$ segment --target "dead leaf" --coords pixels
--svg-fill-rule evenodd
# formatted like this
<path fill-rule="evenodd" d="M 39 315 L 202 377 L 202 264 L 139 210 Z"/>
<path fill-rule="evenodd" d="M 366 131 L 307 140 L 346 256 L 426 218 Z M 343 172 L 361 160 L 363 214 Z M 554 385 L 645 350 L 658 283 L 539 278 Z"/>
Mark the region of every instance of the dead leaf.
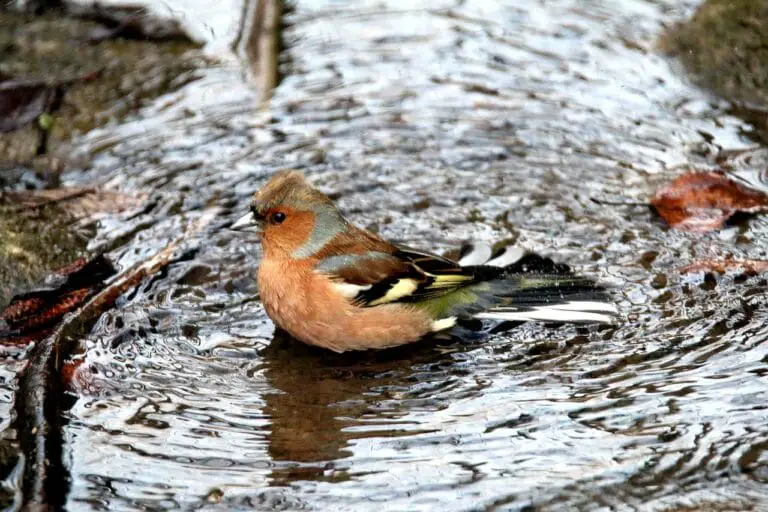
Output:
<path fill-rule="evenodd" d="M 0 195 L 0 204 L 6 203 L 12 205 L 18 213 L 31 212 L 55 205 L 75 219 L 86 218 L 99 213 L 120 212 L 137 208 L 146 200 L 146 196 L 140 195 L 130 195 L 94 187 L 62 187 L 54 189 L 10 191 Z"/>
<path fill-rule="evenodd" d="M 726 259 L 704 260 L 698 260 L 680 269 L 680 273 L 712 272 L 716 272 L 722 274 L 731 271 L 740 271 L 747 274 L 754 275 L 763 272 L 768 272 L 768 260 L 757 260 L 751 259 L 743 260 L 739 260 L 732 258 L 724 258 Z"/>
<path fill-rule="evenodd" d="M 18 129 L 41 118 L 45 114 L 49 114 L 57 109 L 67 88 L 75 82 L 91 81 L 98 77 L 100 71 L 90 71 L 80 76 L 49 82 L 37 79 L 23 78 L 16 78 L 0 73 L 0 133 L 10 132 Z"/>
<path fill-rule="evenodd" d="M 714 171 L 710 172 L 695 172 L 684 174 L 657 192 L 650 202 L 656 210 L 672 227 L 680 230 L 701 233 L 721 228 L 729 217 L 738 212 L 755 213 L 768 210 L 768 195 L 747 188 L 731 180 L 723 172 Z"/>
<path fill-rule="evenodd" d="M 90 5 L 73 4 L 69 6 L 69 13 L 79 18 L 91 20 L 99 23 L 104 26 L 94 28 L 87 34 L 86 39 L 91 42 L 98 42 L 118 38 L 136 40 L 172 41 L 192 42 L 190 38 L 177 20 L 149 15 L 145 7 L 137 5 L 104 5 L 95 3 Z"/>
<path fill-rule="evenodd" d="M 90 384 L 90 380 L 87 378 L 92 375 L 90 371 L 82 372 L 82 365 L 86 361 L 82 358 L 66 360 L 62 365 L 60 371 L 62 382 L 67 390 L 73 393 L 81 393 L 89 388 Z"/>
<path fill-rule="evenodd" d="M 12 132 L 36 120 L 50 109 L 57 95 L 57 89 L 42 82 L 19 79 L 9 79 L 0 75 L 0 133 Z"/>
<path fill-rule="evenodd" d="M 9 304 L 0 314 L 0 321 L 4 321 L 8 328 L 8 332 L 0 333 L 0 338 L 6 338 L 2 341 L 17 343 L 21 340 L 25 342 L 32 341 L 46 335 L 49 327 L 57 322 L 66 314 L 77 308 L 91 296 L 103 288 L 103 281 L 117 272 L 112 265 L 102 254 L 90 260 L 79 259 L 75 262 L 55 272 L 45 280 L 44 287 L 14 297 Z"/>

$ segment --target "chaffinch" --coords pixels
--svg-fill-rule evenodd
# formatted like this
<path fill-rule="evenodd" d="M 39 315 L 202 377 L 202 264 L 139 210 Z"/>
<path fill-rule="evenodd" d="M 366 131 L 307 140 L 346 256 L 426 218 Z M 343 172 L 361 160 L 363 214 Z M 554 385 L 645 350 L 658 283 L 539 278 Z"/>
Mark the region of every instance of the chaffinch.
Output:
<path fill-rule="evenodd" d="M 302 342 L 338 352 L 387 348 L 415 341 L 431 333 L 448 330 L 471 319 L 506 321 L 610 322 L 616 313 L 603 288 L 590 279 L 573 275 L 568 268 L 536 255 L 510 249 L 492 257 L 489 247 L 481 247 L 456 260 L 392 243 L 349 223 L 327 196 L 311 186 L 298 171 L 284 171 L 275 174 L 253 197 L 249 212 L 232 225 L 232 229 L 260 232 L 264 255 L 258 273 L 260 294 L 267 314 L 278 326 Z"/>

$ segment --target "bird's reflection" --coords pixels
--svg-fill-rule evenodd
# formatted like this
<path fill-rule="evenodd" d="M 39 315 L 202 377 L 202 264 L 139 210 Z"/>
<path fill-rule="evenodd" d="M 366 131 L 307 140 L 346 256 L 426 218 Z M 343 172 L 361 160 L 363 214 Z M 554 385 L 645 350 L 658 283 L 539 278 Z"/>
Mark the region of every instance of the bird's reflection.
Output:
<path fill-rule="evenodd" d="M 271 418 L 271 431 L 268 436 L 268 452 L 275 465 L 272 475 L 272 485 L 285 485 L 297 480 L 343 480 L 349 477 L 344 468 L 334 462 L 351 457 L 350 442 L 361 437 L 393 437 L 413 435 L 422 431 L 417 428 L 404 429 L 400 419 L 409 411 L 407 405 L 380 405 L 399 391 L 408 394 L 408 389 L 414 387 L 416 368 L 428 363 L 444 368 L 452 364 L 450 353 L 462 350 L 461 345 L 424 342 L 388 351 L 340 354 L 305 346 L 279 330 L 270 345 L 262 351 L 265 375 L 274 391 L 264 396 L 266 403 L 264 412 Z M 366 424 L 366 420 L 374 420 L 379 428 L 353 429 Z"/>

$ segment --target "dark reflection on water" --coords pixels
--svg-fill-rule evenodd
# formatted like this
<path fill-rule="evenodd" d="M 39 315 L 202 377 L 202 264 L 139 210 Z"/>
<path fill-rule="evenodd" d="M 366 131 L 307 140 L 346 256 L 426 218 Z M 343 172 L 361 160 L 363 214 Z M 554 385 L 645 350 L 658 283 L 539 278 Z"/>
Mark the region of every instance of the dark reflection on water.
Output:
<path fill-rule="evenodd" d="M 722 150 L 751 149 L 744 125 L 723 106 L 692 87 L 653 48 L 659 29 L 689 14 L 695 3 L 674 1 L 430 2 L 415 10 L 411 2 L 301 2 L 287 20 L 285 77 L 266 112 L 256 109 L 256 96 L 232 62 L 205 70 L 200 79 L 124 124 L 86 136 L 77 149 L 98 154 L 93 169 L 64 176 L 69 184 L 98 182 L 128 192 L 151 192 L 152 205 L 136 216 L 105 218 L 92 247 L 112 247 L 111 255 L 123 268 L 145 258 L 175 238 L 202 212 L 222 207 L 221 220 L 198 237 L 199 250 L 125 297 L 93 327 L 65 437 L 72 480 L 70 508 L 192 508 L 453 510 L 522 508 L 687 510 L 760 508 L 768 478 L 767 277 L 681 275 L 677 269 L 697 258 L 767 258 L 768 218 L 758 216 L 713 234 L 693 235 L 670 231 L 644 207 L 598 206 L 591 198 L 641 201 L 689 165 L 712 166 Z M 257 245 L 221 228 L 245 209 L 249 196 L 272 171 L 297 166 L 335 197 L 355 222 L 414 245 L 446 250 L 467 239 L 506 240 L 558 257 L 614 286 L 624 320 L 612 328 L 524 325 L 481 342 L 435 341 L 387 353 L 340 356 L 317 352 L 277 338 L 258 301 L 253 276 L 261 256 Z M 735 159 L 733 165 L 748 174 L 764 156 Z"/>
<path fill-rule="evenodd" d="M 392 404 L 388 407 L 381 402 L 394 394 L 398 388 L 407 389 L 402 383 L 415 380 L 414 362 L 420 360 L 437 365 L 434 348 L 424 344 L 386 353 L 347 355 L 329 354 L 302 346 L 279 333 L 262 353 L 264 375 L 274 391 L 264 395 L 265 405 L 264 412 L 271 420 L 268 453 L 272 460 L 299 464 L 278 465 L 270 476 L 273 485 L 286 485 L 297 480 L 321 480 L 330 481 L 353 478 L 348 470 L 337 471 L 332 461 L 348 458 L 354 454 L 347 447 L 357 439 L 369 437 L 397 437 L 419 434 L 418 424 L 399 419 L 405 414 Z M 440 380 L 429 388 L 449 386 L 450 379 L 440 373 L 428 377 Z M 370 423 L 370 427 L 355 429 L 361 423 Z"/>

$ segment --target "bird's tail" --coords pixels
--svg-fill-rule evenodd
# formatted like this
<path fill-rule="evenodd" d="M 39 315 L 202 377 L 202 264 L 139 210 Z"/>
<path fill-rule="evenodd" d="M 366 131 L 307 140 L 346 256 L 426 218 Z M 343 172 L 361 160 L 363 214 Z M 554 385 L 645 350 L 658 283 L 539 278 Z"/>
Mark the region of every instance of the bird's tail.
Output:
<path fill-rule="evenodd" d="M 473 315 L 473 318 L 484 320 L 557 322 L 578 323 L 613 323 L 618 313 L 615 307 L 606 301 L 602 294 L 585 290 L 579 293 L 579 298 L 570 298 L 568 293 L 562 293 L 562 288 L 555 282 L 553 286 L 538 286 L 535 295 L 529 294 L 523 296 L 514 291 L 509 297 L 511 304 L 507 306 L 494 307 Z"/>
<path fill-rule="evenodd" d="M 481 320 L 586 323 L 610 323 L 614 321 L 618 313 L 605 288 L 588 278 L 574 275 L 566 265 L 556 263 L 549 259 L 514 248 L 507 248 L 495 253 L 480 249 L 486 261 L 471 260 L 471 264 L 503 267 L 503 273 L 488 284 L 489 288 L 481 296 L 486 299 L 482 310 L 473 312 L 472 317 Z M 468 250 L 460 260 L 461 264 L 470 256 L 479 254 L 478 250 Z"/>

